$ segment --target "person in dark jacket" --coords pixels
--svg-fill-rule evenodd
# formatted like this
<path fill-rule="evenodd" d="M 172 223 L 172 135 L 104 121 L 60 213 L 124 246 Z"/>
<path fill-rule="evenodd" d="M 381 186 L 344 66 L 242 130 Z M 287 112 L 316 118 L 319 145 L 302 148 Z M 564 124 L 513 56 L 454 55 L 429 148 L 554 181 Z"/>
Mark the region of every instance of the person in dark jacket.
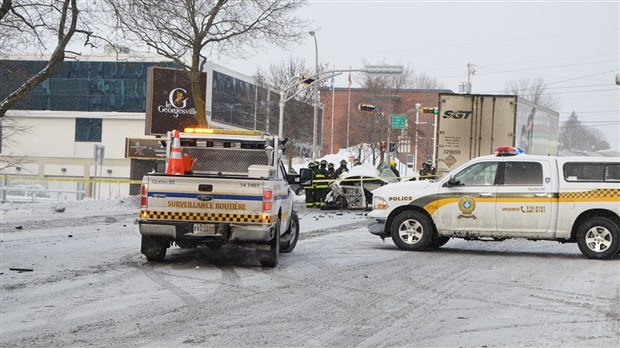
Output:
<path fill-rule="evenodd" d="M 329 184 L 327 180 L 329 175 L 326 167 L 327 165 L 327 160 L 322 160 L 319 165 L 316 176 L 317 183 L 315 186 L 315 198 L 314 207 L 319 207 L 325 204 L 325 198 L 329 190 Z"/>
<path fill-rule="evenodd" d="M 304 188 L 306 197 L 305 203 L 306 207 L 310 208 L 314 207 L 315 199 L 315 190 L 316 192 L 315 185 L 317 184 L 313 182 L 312 184 Z M 312 177 L 313 181 L 316 179 L 316 169 L 317 167 L 314 162 L 309 162 L 308 166 L 312 171 L 313 172 L 313 176 Z"/>
<path fill-rule="evenodd" d="M 433 167 L 433 162 L 430 160 L 428 160 L 423 163 L 423 166 L 419 173 L 422 180 L 425 179 L 430 179 L 435 173 L 435 171 Z"/>
<path fill-rule="evenodd" d="M 334 165 L 333 163 L 328 163 L 327 168 L 328 173 L 328 177 L 329 179 L 333 179 L 336 178 L 335 170 Z"/>
<path fill-rule="evenodd" d="M 340 167 L 336 169 L 335 173 L 335 177 L 339 177 L 342 173 L 347 172 L 349 171 L 347 167 L 347 161 L 343 159 L 340 163 Z"/>

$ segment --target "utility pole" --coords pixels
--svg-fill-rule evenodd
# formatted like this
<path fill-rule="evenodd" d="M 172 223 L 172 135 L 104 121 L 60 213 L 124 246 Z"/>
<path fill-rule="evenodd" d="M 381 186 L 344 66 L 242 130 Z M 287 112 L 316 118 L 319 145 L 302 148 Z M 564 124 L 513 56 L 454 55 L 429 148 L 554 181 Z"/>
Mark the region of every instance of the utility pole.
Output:
<path fill-rule="evenodd" d="M 466 92 L 467 94 L 471 94 L 472 91 L 471 76 L 475 74 L 475 68 L 473 64 L 469 63 L 467 65 L 467 81 Z"/>
<path fill-rule="evenodd" d="M 415 106 L 416 114 L 415 125 L 414 146 L 414 171 L 417 171 L 418 157 L 418 132 L 419 116 L 419 112 L 421 105 L 420 103 L 416 103 Z"/>
<path fill-rule="evenodd" d="M 312 155 L 312 159 L 316 159 L 317 155 L 317 151 L 318 125 L 317 126 L 318 120 L 318 115 L 319 93 L 319 84 L 315 82 L 314 87 L 314 98 L 313 121 L 313 132 Z M 315 74 L 317 77 L 319 73 L 318 54 L 318 45 L 315 31 L 310 31 L 309 34 L 314 38 L 315 46 Z"/>

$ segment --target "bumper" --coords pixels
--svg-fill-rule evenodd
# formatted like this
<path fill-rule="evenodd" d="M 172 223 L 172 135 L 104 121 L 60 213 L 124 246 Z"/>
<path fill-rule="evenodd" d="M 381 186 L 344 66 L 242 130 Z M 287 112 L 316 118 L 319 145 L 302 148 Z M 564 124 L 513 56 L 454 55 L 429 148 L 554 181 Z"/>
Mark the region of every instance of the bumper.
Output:
<path fill-rule="evenodd" d="M 385 236 L 386 234 L 385 227 L 386 223 L 386 219 L 384 218 L 371 218 L 369 217 L 367 221 L 367 227 L 370 233 L 373 234 L 381 236 Z"/>
<path fill-rule="evenodd" d="M 219 241 L 242 242 L 264 242 L 269 241 L 273 238 L 275 231 L 275 224 L 253 225 L 223 224 L 216 224 L 214 234 L 193 234 L 193 223 L 187 222 L 161 222 L 145 220 L 139 220 L 139 230 L 141 235 L 149 236 L 166 237 L 176 240 L 180 239 L 195 238 L 203 238 L 214 239 Z"/>

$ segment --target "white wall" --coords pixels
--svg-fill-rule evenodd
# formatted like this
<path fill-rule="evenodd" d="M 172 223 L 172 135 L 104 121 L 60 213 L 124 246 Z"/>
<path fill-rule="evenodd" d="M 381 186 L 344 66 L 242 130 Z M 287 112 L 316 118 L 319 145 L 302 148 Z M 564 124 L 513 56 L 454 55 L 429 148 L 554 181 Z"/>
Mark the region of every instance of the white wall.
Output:
<path fill-rule="evenodd" d="M 94 167 L 94 144 L 101 144 L 105 146 L 105 157 L 101 172 L 101 179 L 129 179 L 130 160 L 125 158 L 125 138 L 144 138 L 145 120 L 145 113 L 89 112 L 43 111 L 11 111 L 6 115 L 16 120 L 16 125 L 28 128 L 25 133 L 14 137 L 10 143 L 4 142 L 0 156 L 0 169 L 6 161 L 3 156 L 19 156 L 25 160 L 20 169 L 12 168 L 5 169 L 2 174 L 8 174 L 18 176 L 38 176 L 39 182 L 50 189 L 77 190 L 80 181 L 90 197 L 111 197 L 127 195 L 129 191 L 129 183 L 102 183 L 100 189 L 94 184 L 88 181 L 89 176 L 95 176 Z M 102 142 L 75 142 L 75 118 L 102 118 Z M 73 180 L 66 182 L 45 181 L 45 177 L 66 178 Z"/>
<path fill-rule="evenodd" d="M 3 144 L 1 155 L 11 155 L 33 157 L 54 157 L 93 158 L 94 144 L 103 144 L 105 148 L 105 158 L 116 159 L 123 159 L 125 154 L 125 138 L 132 137 L 144 137 L 145 113 L 62 112 L 50 111 L 14 111 L 6 115 L 16 120 L 18 125 L 28 128 L 27 132 L 13 139 L 14 144 Z M 102 142 L 75 142 L 75 128 L 76 118 L 102 118 Z"/>

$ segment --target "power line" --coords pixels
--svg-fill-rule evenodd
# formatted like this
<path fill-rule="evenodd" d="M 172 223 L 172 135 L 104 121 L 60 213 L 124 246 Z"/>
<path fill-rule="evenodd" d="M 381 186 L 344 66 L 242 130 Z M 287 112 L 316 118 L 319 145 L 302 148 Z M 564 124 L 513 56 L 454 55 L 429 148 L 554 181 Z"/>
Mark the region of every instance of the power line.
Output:
<path fill-rule="evenodd" d="M 614 62 L 618 62 L 618 59 L 614 59 L 612 60 L 608 60 L 589 62 L 569 64 L 544 66 L 540 67 L 530 68 L 511 70 L 505 70 L 491 69 L 489 70 L 497 70 L 493 72 L 486 72 L 479 73 L 476 75 L 487 75 L 503 73 L 507 73 L 527 71 L 535 70 L 548 69 L 568 67 L 575 66 L 586 65 L 590 65 L 602 63 Z M 486 66 L 477 65 L 476 66 L 484 69 L 490 69 Z"/>
<path fill-rule="evenodd" d="M 572 81 L 584 78 L 596 76 L 614 72 L 616 72 L 619 70 L 617 69 L 613 69 L 615 70 L 611 70 L 593 74 L 585 75 L 578 77 L 568 79 L 554 82 L 546 83 L 546 84 L 542 86 L 545 87 L 552 84 L 556 84 L 565 82 Z"/>

